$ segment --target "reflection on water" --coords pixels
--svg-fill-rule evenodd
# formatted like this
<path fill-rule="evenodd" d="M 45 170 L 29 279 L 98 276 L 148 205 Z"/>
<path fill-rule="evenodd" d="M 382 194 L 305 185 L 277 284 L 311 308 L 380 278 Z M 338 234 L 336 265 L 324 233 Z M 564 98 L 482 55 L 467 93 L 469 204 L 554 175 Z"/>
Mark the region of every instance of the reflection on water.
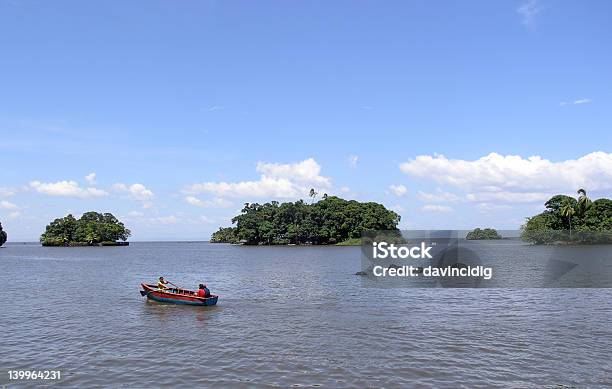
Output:
<path fill-rule="evenodd" d="M 225 245 L 165 243 L 135 243 L 128 247 L 86 248 L 45 248 L 27 245 L 11 245 L 0 250 L 0 283 L 3 287 L 2 312 L 3 337 L 0 352 L 0 384 L 7 384 L 6 369 L 62 369 L 62 384 L 75 387 L 122 385 L 133 387 L 186 386 L 230 387 L 305 386 L 342 387 L 457 387 L 457 381 L 468 387 L 553 387 L 557 384 L 589 388 L 604 387 L 610 383 L 612 338 L 612 291 L 604 289 L 408 289 L 363 288 L 363 279 L 353 274 L 360 269 L 360 251 L 353 247 L 240 247 Z M 194 288 L 203 281 L 221 298 L 215 307 L 195 307 L 147 302 L 138 292 L 141 281 L 154 281 L 160 275 L 183 287 Z"/>

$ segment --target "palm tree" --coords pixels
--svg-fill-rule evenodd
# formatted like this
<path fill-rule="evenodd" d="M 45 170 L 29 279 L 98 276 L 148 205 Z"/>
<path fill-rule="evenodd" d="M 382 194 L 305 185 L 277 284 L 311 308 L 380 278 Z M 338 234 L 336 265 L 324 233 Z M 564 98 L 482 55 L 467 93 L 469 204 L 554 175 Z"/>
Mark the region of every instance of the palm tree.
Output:
<path fill-rule="evenodd" d="M 588 198 L 585 190 L 581 188 L 577 192 L 579 196 L 578 199 L 578 212 L 580 216 L 583 216 L 585 212 L 589 209 L 592 203 L 592 201 Z"/>
<path fill-rule="evenodd" d="M 572 236 L 571 225 L 571 219 L 574 214 L 575 214 L 575 210 L 571 203 L 568 201 L 569 202 L 565 202 L 560 211 L 561 211 L 561 215 L 568 218 L 569 225 L 569 229 L 570 241 Z"/>
<path fill-rule="evenodd" d="M 309 192 L 309 197 L 313 198 L 312 199 L 311 202 L 311 204 L 313 203 L 315 199 L 318 194 L 314 189 L 315 188 L 311 188 Z"/>

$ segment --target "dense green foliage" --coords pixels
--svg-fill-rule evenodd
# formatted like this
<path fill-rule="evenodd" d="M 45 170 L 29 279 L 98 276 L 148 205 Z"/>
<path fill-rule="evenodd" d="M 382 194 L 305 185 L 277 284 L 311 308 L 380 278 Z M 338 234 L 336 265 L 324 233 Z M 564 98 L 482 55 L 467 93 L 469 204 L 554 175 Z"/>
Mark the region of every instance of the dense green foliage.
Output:
<path fill-rule="evenodd" d="M 502 239 L 502 237 L 495 229 L 489 228 L 480 229 L 479 227 L 468 233 L 466 237 L 467 240 L 487 240 Z"/>
<path fill-rule="evenodd" d="M 226 228 L 220 227 L 218 231 L 212 234 L 210 241 L 212 243 L 234 243 L 238 241 L 235 234 L 235 228 L 229 227 Z"/>
<path fill-rule="evenodd" d="M 526 224 L 522 226 L 522 238 L 526 241 L 539 244 L 559 242 L 594 243 L 612 243 L 612 200 L 604 198 L 592 201 L 586 196 L 586 192 L 582 188 L 579 192 L 578 200 L 572 197 L 561 195 L 554 196 L 545 203 L 546 211 L 527 219 Z"/>
<path fill-rule="evenodd" d="M 48 246 L 83 245 L 95 245 L 104 243 L 115 242 L 119 240 L 124 241 L 131 235 L 130 230 L 125 227 L 116 217 L 109 213 L 86 212 L 77 220 L 70 214 L 63 218 L 56 219 L 47 226 L 45 232 L 41 235 L 40 240 L 43 245 Z"/>
<path fill-rule="evenodd" d="M 307 204 L 302 200 L 280 204 L 275 201 L 263 204 L 254 203 L 246 204 L 240 214 L 232 219 L 232 223 L 237 226 L 228 228 L 222 228 L 211 237 L 211 242 L 224 242 L 235 243 L 239 242 L 252 245 L 261 244 L 336 244 L 347 240 L 360 238 L 363 231 L 370 230 L 396 230 L 401 217 L 394 212 L 386 209 L 383 205 L 373 202 L 361 203 L 353 200 L 349 201 L 333 196 L 327 196 L 313 204 Z"/>
<path fill-rule="evenodd" d="M 2 225 L 0 222 L 0 246 L 2 246 L 5 242 L 6 244 L 7 238 L 7 233 L 3 230 Z"/>

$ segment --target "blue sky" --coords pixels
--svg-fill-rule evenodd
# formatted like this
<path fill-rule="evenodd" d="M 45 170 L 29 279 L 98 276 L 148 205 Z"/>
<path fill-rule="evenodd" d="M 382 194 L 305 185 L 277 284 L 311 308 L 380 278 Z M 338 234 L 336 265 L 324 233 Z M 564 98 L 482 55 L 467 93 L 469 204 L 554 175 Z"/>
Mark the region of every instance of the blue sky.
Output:
<path fill-rule="evenodd" d="M 13 240 L 36 240 L 52 218 L 92 210 L 114 212 L 133 230 L 133 240 L 207 239 L 212 231 L 228 223 L 246 201 L 294 201 L 311 187 L 347 198 L 382 202 L 402 215 L 402 228 L 519 227 L 524 218 L 540 210 L 544 199 L 552 193 L 572 193 L 583 185 L 592 197 L 610 196 L 612 189 L 612 50 L 611 3 L 607 1 L 397 1 L 277 2 L 165 1 L 101 2 L 0 0 L 0 220 Z"/>

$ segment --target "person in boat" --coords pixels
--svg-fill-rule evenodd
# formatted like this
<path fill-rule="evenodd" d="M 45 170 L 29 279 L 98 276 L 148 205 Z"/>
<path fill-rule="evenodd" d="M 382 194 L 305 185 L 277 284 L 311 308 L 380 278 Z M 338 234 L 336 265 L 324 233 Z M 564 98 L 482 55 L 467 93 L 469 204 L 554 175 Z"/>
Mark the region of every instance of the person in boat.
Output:
<path fill-rule="evenodd" d="M 164 280 L 164 277 L 162 276 L 160 276 L 157 284 L 157 288 L 161 290 L 169 289 L 164 285 L 168 284 L 168 281 Z"/>
<path fill-rule="evenodd" d="M 199 284 L 198 295 L 198 297 L 202 297 L 207 298 L 211 296 L 210 290 L 207 288 L 205 284 Z"/>

